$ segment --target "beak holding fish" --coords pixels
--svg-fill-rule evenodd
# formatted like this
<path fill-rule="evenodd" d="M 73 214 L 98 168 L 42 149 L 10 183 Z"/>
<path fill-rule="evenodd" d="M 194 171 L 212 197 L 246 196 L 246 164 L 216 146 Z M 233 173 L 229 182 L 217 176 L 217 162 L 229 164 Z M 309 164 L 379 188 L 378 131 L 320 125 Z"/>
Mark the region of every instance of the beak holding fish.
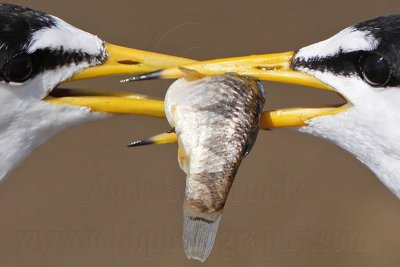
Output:
<path fill-rule="evenodd" d="M 154 143 L 159 144 L 178 141 L 178 159 L 180 167 L 187 174 L 184 204 L 184 231 L 183 235 L 184 247 L 187 257 L 205 261 L 211 252 L 216 236 L 223 209 L 237 171 L 242 160 L 250 151 L 256 139 L 259 129 L 260 117 L 265 101 L 265 95 L 264 90 L 259 82 L 251 78 L 234 74 L 228 74 L 202 77 L 198 72 L 185 69 L 181 69 L 185 74 L 185 78 L 179 79 L 170 86 L 165 97 L 165 111 L 167 119 L 173 130 L 164 134 L 133 143 L 129 146 L 135 146 Z"/>

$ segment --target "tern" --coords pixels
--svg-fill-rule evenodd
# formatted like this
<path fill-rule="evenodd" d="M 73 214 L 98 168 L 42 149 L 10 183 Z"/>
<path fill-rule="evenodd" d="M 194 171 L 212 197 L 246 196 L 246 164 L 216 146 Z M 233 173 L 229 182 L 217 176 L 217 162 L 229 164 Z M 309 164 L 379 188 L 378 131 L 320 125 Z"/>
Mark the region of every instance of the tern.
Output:
<path fill-rule="evenodd" d="M 192 60 L 138 50 L 127 48 L 106 43 L 96 36 L 79 29 L 54 16 L 30 8 L 9 4 L 0 4 L 0 163 L 0 180 L 4 180 L 3 178 L 36 148 L 57 133 L 66 128 L 88 121 L 104 117 L 104 112 L 148 115 L 158 117 L 164 117 L 161 111 L 163 107 L 161 102 L 134 95 L 113 93 L 90 93 L 79 90 L 69 90 L 53 89 L 61 83 L 74 80 L 85 79 L 114 74 L 141 73 L 163 68 L 192 63 Z"/>
<path fill-rule="evenodd" d="M 189 69 L 205 75 L 212 75 L 233 72 L 263 80 L 309 86 L 315 88 L 329 90 L 338 94 L 344 98 L 346 104 L 335 106 L 289 108 L 265 112 L 261 116 L 261 129 L 268 129 L 282 127 L 295 127 L 298 131 L 329 140 L 351 153 L 372 170 L 375 174 L 396 196 L 400 197 L 400 59 L 400 15 L 390 15 L 376 18 L 356 24 L 345 29 L 328 39 L 297 50 L 288 52 L 211 60 L 198 63 L 193 63 L 180 67 L 174 67 L 136 76 L 128 80 L 141 80 L 159 78 L 179 78 L 185 75 L 183 69 Z M 161 143 L 172 142 L 177 139 L 168 134 L 168 139 L 162 136 L 151 139 L 151 143 Z"/>

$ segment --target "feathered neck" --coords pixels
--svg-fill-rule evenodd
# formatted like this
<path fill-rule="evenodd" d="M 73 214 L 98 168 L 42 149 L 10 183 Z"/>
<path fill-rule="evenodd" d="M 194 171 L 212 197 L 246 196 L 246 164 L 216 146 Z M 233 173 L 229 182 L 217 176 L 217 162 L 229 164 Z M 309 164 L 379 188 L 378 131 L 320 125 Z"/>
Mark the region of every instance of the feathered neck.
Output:
<path fill-rule="evenodd" d="M 379 116 L 372 116 L 366 112 L 356 107 L 352 107 L 349 111 L 330 116 L 324 116 L 311 120 L 308 126 L 302 127 L 297 130 L 323 138 L 331 141 L 351 153 L 358 159 L 372 170 L 375 174 L 396 196 L 400 198 L 400 132 L 392 125 L 400 125 L 400 121 L 397 122 L 384 120 L 386 118 L 392 120 L 397 120 L 393 117 L 377 118 Z"/>
<path fill-rule="evenodd" d="M 55 105 L 40 101 L 22 101 L 14 97 L 10 96 L 1 98 L 0 129 L 0 181 L 4 179 L 10 171 L 21 163 L 33 150 L 53 136 L 64 129 L 77 125 L 84 122 L 97 119 L 105 116 L 104 114 L 94 113 L 90 112 L 88 108 L 62 105 Z"/>

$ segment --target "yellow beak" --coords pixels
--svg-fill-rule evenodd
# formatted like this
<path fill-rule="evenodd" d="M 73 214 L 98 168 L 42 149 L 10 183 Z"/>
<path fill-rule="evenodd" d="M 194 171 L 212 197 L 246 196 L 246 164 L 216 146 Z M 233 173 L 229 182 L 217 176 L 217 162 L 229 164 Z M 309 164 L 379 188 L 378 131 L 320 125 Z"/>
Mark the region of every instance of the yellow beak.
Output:
<path fill-rule="evenodd" d="M 217 75 L 232 72 L 262 80 L 285 83 L 294 84 L 335 91 L 335 89 L 310 75 L 293 69 L 291 64 L 296 52 L 281 53 L 257 55 L 220 59 L 198 62 L 182 66 L 169 68 L 135 76 L 125 81 L 143 80 L 160 78 L 163 79 L 171 79 L 185 77 L 187 69 L 196 71 L 202 75 Z M 349 105 L 337 107 L 301 108 L 290 108 L 264 112 L 261 117 L 261 129 L 267 129 L 285 127 L 295 127 L 307 125 L 308 121 L 319 116 L 332 115 L 348 109 Z"/>
<path fill-rule="evenodd" d="M 88 107 L 92 112 L 103 112 L 119 114 L 130 114 L 148 116 L 158 118 L 165 118 L 164 104 L 163 100 L 147 97 L 147 96 L 130 93 L 111 93 L 97 92 L 92 90 L 78 89 L 61 89 L 55 88 L 49 96 L 44 99 L 46 102 L 54 104 L 59 104 Z"/>
<path fill-rule="evenodd" d="M 286 52 L 284 53 L 246 56 L 220 59 L 198 62 L 182 66 L 178 66 L 136 76 L 125 81 L 138 80 L 143 80 L 160 78 L 163 79 L 174 79 L 184 77 L 185 73 L 181 71 L 181 67 L 192 70 L 194 70 L 203 75 L 215 75 L 233 72 L 242 75 L 253 77 L 262 80 L 266 80 L 276 82 L 281 82 L 302 85 L 331 90 L 332 88 L 312 76 L 291 69 L 291 62 L 295 52 Z"/>
<path fill-rule="evenodd" d="M 92 111 L 113 113 L 134 114 L 157 117 L 164 117 L 164 107 L 162 101 L 132 94 L 106 93 L 98 93 L 82 90 L 72 90 L 54 89 L 50 95 L 43 100 L 54 104 L 63 104 L 89 107 Z M 143 73 L 160 69 L 172 67 L 194 63 L 194 60 L 151 52 L 128 48 L 111 44 L 106 44 L 105 48 L 108 56 L 106 60 L 103 64 L 87 68 L 71 77 L 71 78 L 65 82 L 111 75 L 139 73 Z"/>
<path fill-rule="evenodd" d="M 164 68 L 168 68 L 178 66 L 194 63 L 196 61 L 189 59 L 140 50 L 128 48 L 107 43 L 105 46 L 106 52 L 108 56 L 106 61 L 102 64 L 88 68 L 74 75 L 70 80 L 78 80 L 118 74 L 123 74 L 142 73 L 149 72 Z"/>
<path fill-rule="evenodd" d="M 290 52 L 219 59 L 200 62 L 194 60 L 127 48 L 110 44 L 106 44 L 106 49 L 108 56 L 106 62 L 101 65 L 88 68 L 73 76 L 70 80 L 77 80 L 117 74 L 140 74 L 128 80 L 142 80 L 159 78 L 172 79 L 187 76 L 187 70 L 194 70 L 203 75 L 214 75 L 232 72 L 262 80 L 294 84 L 329 90 L 336 90 L 312 76 L 292 69 L 291 65 L 295 52 Z M 103 93 L 91 93 L 75 90 L 71 92 L 56 88 L 52 96 L 47 97 L 45 101 L 57 104 L 64 104 L 89 107 L 92 111 L 127 114 L 133 114 L 165 118 L 163 101 L 133 94 Z M 318 116 L 331 115 L 347 110 L 349 106 L 345 105 L 340 107 L 296 108 L 291 108 L 268 111 L 264 112 L 261 117 L 260 129 L 269 129 L 283 127 L 296 127 L 306 125 L 308 121 Z"/>

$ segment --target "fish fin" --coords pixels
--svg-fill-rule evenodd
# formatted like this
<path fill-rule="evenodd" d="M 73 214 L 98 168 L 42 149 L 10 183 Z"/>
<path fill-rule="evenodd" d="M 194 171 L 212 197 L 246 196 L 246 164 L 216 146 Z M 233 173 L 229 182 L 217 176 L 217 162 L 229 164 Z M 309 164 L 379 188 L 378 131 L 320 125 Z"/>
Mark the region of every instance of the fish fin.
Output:
<path fill-rule="evenodd" d="M 180 141 L 178 141 L 178 162 L 181 169 L 187 174 L 189 171 L 189 159 L 186 151 L 184 147 Z"/>
<path fill-rule="evenodd" d="M 177 136 L 175 132 L 174 133 L 174 128 L 169 131 L 168 132 L 157 135 L 141 140 L 132 142 L 133 143 L 128 144 L 128 147 L 133 147 L 146 145 L 157 144 L 164 144 L 177 142 Z"/>
<path fill-rule="evenodd" d="M 184 212 L 184 227 L 183 238 L 184 248 L 186 256 L 190 259 L 192 258 L 203 262 L 207 259 L 213 247 L 220 222 L 221 214 L 213 221 L 206 220 L 201 218 L 192 217 Z"/>
<path fill-rule="evenodd" d="M 202 74 L 196 70 L 191 69 L 183 67 L 178 67 L 179 70 L 184 74 L 184 78 L 187 80 L 191 81 L 201 79 L 205 77 L 206 76 Z"/>

